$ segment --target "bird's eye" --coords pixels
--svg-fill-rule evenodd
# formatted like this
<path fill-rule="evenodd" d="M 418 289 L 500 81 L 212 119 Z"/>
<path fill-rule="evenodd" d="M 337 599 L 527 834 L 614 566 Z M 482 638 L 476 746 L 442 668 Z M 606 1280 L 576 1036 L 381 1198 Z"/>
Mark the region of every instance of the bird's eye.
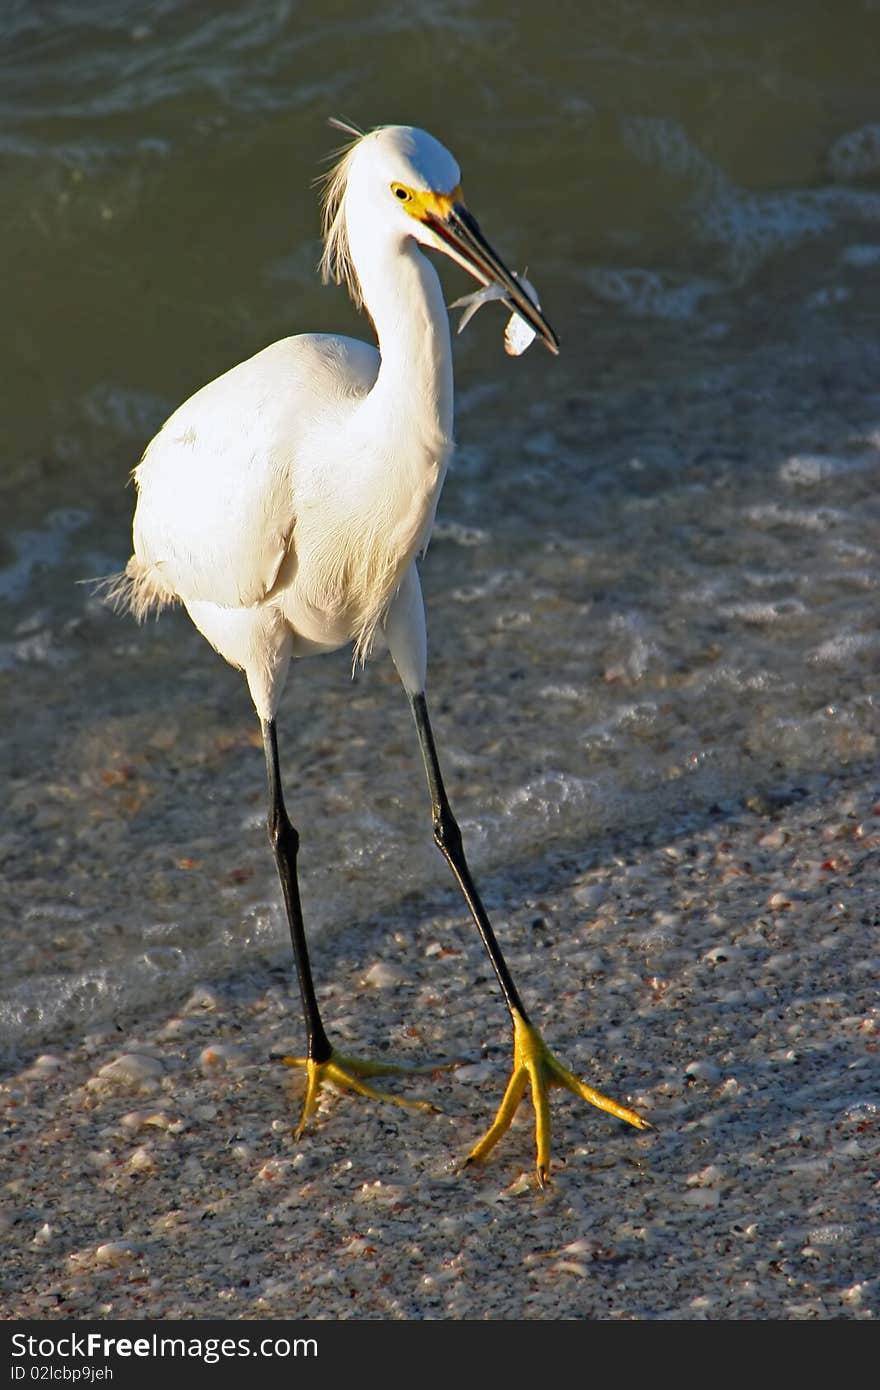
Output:
<path fill-rule="evenodd" d="M 391 190 L 398 199 L 403 202 L 409 201 L 412 197 L 412 192 L 403 185 L 399 183 L 392 183 Z"/>

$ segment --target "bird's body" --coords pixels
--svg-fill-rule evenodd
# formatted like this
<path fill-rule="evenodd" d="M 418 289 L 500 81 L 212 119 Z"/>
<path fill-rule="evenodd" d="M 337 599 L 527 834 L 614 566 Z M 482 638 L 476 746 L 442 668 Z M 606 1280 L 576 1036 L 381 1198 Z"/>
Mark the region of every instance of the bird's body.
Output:
<path fill-rule="evenodd" d="M 391 451 L 376 424 L 373 400 L 380 359 L 376 349 L 354 339 L 302 334 L 277 342 L 203 388 L 178 409 L 151 443 L 136 473 L 139 492 L 134 555 L 128 570 L 137 609 L 180 598 L 199 629 L 225 658 L 245 671 L 260 718 L 274 718 L 289 658 L 354 644 L 366 656 L 374 634 L 416 553 L 426 544 L 451 448 L 451 432 L 414 430 L 402 449 Z"/>
<path fill-rule="evenodd" d="M 279 341 L 205 386 L 175 411 L 148 447 L 135 474 L 138 490 L 133 553 L 122 586 L 136 615 L 179 599 L 200 631 L 227 660 L 244 671 L 263 730 L 270 786 L 270 831 L 288 912 L 309 1037 L 307 1118 L 323 1080 L 334 1079 L 374 1095 L 358 1078 L 376 1069 L 338 1056 L 327 1041 L 312 985 L 295 872 L 298 837 L 287 817 L 281 790 L 275 719 L 290 659 L 353 644 L 355 658 L 366 659 L 378 635 L 387 643 L 413 708 L 432 796 L 435 838 L 457 877 L 494 967 L 530 1066 L 549 1069 L 544 1085 L 570 1083 L 529 1023 L 469 874 L 442 782 L 425 704 L 426 648 L 424 613 L 415 559 L 427 543 L 453 446 L 453 375 L 449 324 L 437 272 L 421 251 L 424 244 L 451 256 L 484 283 L 501 285 L 508 308 L 521 314 L 554 352 L 557 340 L 539 309 L 497 258 L 462 203 L 458 165 L 434 137 L 408 127 L 383 127 L 355 141 L 331 176 L 325 211 L 325 272 L 346 282 L 355 299 L 369 307 L 379 346 L 345 337 L 306 333 Z M 483 1156 L 510 1122 L 500 1117 L 471 1157 Z M 539 1109 L 539 1177 L 546 1176 L 549 1152 Z M 642 1126 L 638 1117 L 593 1092 L 588 1098 Z"/>
<path fill-rule="evenodd" d="M 444 323 L 426 363 L 415 350 L 409 360 L 422 366 L 419 383 L 408 382 L 409 416 L 390 410 L 397 384 L 376 348 L 354 339 L 327 335 L 301 335 L 277 342 L 203 388 L 175 412 L 151 444 L 136 474 L 139 492 L 134 557 L 129 570 L 138 604 L 181 598 L 198 628 L 229 661 L 245 670 L 259 715 L 274 718 L 288 658 L 354 643 L 359 656 L 367 655 L 374 635 L 416 554 L 427 542 L 452 447 L 452 387 L 436 392 L 436 376 L 451 376 L 449 334 Z M 386 423 L 395 413 L 401 416 L 390 435 Z M 438 280 L 427 261 L 424 270 Z"/>

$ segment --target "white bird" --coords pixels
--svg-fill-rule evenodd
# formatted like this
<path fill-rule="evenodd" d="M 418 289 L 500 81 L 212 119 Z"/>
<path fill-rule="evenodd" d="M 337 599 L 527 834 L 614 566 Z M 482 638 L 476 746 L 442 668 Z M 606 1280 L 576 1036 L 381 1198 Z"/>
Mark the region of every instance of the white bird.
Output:
<path fill-rule="evenodd" d="M 421 129 L 389 125 L 355 137 L 326 181 L 322 276 L 346 285 L 357 306 L 367 307 L 379 347 L 338 335 L 304 334 L 277 341 L 201 389 L 175 412 L 152 441 L 135 472 L 138 496 L 133 528 L 134 551 L 115 593 L 138 617 L 179 599 L 199 630 L 225 659 L 244 672 L 262 729 L 268 775 L 269 831 L 288 916 L 307 1034 L 307 1056 L 282 1060 L 307 1071 L 306 1095 L 298 1134 L 315 1110 L 319 1090 L 328 1080 L 377 1099 L 434 1108 L 375 1090 L 364 1078 L 403 1069 L 344 1056 L 333 1047 L 323 1026 L 309 963 L 296 872 L 299 837 L 284 807 L 275 720 L 290 660 L 353 644 L 356 661 L 366 659 L 378 637 L 387 645 L 411 704 L 431 795 L 434 838 L 453 871 L 493 965 L 514 1027 L 514 1069 L 496 1118 L 467 1160 L 482 1159 L 504 1133 L 529 1085 L 536 1114 L 538 1182 L 547 1181 L 550 1159 L 549 1087 L 562 1086 L 640 1129 L 651 1127 L 639 1115 L 584 1085 L 557 1061 L 528 1017 L 474 885 L 441 775 L 426 702 L 426 629 L 416 558 L 427 544 L 453 445 L 453 373 L 449 323 L 439 280 L 424 248 L 448 255 L 484 285 L 498 285 L 506 302 L 556 354 L 558 339 L 540 310 L 486 241 L 463 199 L 459 166 L 442 144 Z"/>

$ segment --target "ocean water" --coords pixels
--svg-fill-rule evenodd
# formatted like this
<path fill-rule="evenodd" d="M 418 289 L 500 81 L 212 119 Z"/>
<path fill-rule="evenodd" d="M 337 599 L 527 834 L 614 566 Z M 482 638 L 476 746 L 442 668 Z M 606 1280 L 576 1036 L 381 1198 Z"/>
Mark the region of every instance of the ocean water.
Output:
<path fill-rule="evenodd" d="M 515 361 L 503 353 L 504 314 L 489 305 L 456 341 L 458 447 L 422 571 L 430 629 L 430 698 L 451 793 L 489 903 L 503 916 L 509 874 L 564 872 L 567 855 L 624 853 L 744 804 L 782 806 L 839 770 L 876 768 L 878 732 L 880 473 L 880 8 L 875 4 L 553 4 L 521 15 L 498 3 L 427 3 L 395 7 L 237 3 L 22 3 L 0 13 L 0 246 L 6 274 L 0 427 L 0 700 L 2 707 L 0 1046 L 24 1053 L 171 999 L 211 976 L 287 963 L 289 950 L 265 834 L 262 754 L 246 689 L 177 612 L 143 628 L 107 610 L 85 581 L 120 569 L 130 551 L 131 469 L 162 419 L 199 385 L 276 338 L 307 330 L 371 333 L 338 290 L 319 286 L 316 179 L 339 140 L 326 118 L 423 124 L 456 152 L 470 205 L 510 265 L 527 270 L 563 343 L 558 360 L 536 347 Z M 422 913 L 458 913 L 435 849 L 412 722 L 387 657 L 351 679 L 347 653 L 295 666 L 279 720 L 290 809 L 303 832 L 302 885 L 311 930 Z M 454 266 L 441 269 L 450 302 L 471 288 Z"/>

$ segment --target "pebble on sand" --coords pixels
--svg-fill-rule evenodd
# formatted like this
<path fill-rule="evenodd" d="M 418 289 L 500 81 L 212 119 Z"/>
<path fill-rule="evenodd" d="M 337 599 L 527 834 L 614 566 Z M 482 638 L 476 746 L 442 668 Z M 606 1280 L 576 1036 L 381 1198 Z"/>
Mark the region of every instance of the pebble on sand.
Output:
<path fill-rule="evenodd" d="M 89 1089 L 103 1089 L 108 1086 L 116 1086 L 142 1092 L 150 1092 L 158 1089 L 165 1072 L 162 1062 L 153 1057 L 135 1053 L 125 1053 L 99 1068 L 98 1073 L 87 1082 Z"/>

